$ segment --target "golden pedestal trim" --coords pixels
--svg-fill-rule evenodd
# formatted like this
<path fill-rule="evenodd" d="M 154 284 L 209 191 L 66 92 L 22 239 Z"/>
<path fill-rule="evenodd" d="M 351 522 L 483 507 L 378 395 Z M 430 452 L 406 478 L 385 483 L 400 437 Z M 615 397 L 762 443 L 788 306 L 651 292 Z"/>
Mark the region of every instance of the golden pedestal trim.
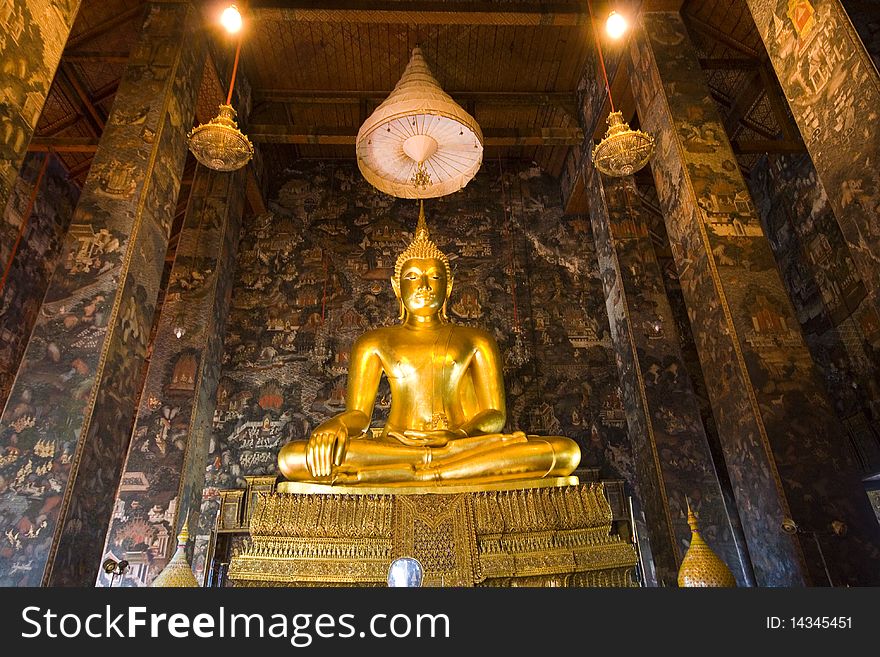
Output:
<path fill-rule="evenodd" d="M 289 481 L 284 481 L 277 484 L 278 493 L 303 494 L 398 495 L 448 494 L 474 492 L 514 490 L 527 488 L 531 489 L 579 485 L 579 479 L 573 476 L 540 479 L 502 480 L 483 479 L 480 483 L 458 484 L 439 484 L 407 483 L 386 484 L 379 486 L 345 486 Z"/>
<path fill-rule="evenodd" d="M 385 586 L 390 561 L 403 555 L 418 558 L 425 570 L 424 586 L 633 586 L 632 573 L 637 561 L 635 549 L 613 530 L 613 514 L 601 483 L 579 484 L 576 477 L 552 479 L 437 488 L 426 491 L 410 487 L 381 490 L 283 482 L 275 492 L 255 492 L 255 507 L 250 511 L 249 544 L 231 559 L 228 576 L 234 586 Z"/>

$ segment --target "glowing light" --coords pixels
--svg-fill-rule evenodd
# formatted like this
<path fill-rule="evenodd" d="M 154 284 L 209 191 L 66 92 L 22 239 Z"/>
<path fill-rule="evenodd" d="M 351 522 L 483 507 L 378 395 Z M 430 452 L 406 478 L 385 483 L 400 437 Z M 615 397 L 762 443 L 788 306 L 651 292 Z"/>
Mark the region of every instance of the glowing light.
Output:
<path fill-rule="evenodd" d="M 235 5 L 231 5 L 223 11 L 220 21 L 224 28 L 230 33 L 236 33 L 242 29 L 242 17 L 239 11 Z"/>
<path fill-rule="evenodd" d="M 617 39 L 621 37 L 625 34 L 629 27 L 628 22 L 624 16 L 612 10 L 606 22 L 606 33 L 613 39 Z"/>

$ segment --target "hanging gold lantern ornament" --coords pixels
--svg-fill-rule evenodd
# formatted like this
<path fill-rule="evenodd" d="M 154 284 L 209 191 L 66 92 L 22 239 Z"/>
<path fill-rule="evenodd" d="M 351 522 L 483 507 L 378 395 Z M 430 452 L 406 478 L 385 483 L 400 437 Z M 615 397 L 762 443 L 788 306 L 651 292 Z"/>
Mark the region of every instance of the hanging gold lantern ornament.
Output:
<path fill-rule="evenodd" d="M 205 166 L 216 171 L 235 171 L 246 165 L 253 158 L 254 148 L 248 137 L 239 130 L 235 120 L 236 112 L 231 105 L 232 97 L 242 44 L 240 33 L 242 26 L 242 16 L 234 4 L 224 10 L 220 20 L 226 30 L 232 34 L 239 33 L 232 72 L 226 103 L 220 105 L 218 115 L 206 124 L 202 124 L 193 129 L 188 136 L 188 144 L 191 151 L 198 161 Z"/>
<path fill-rule="evenodd" d="M 481 165 L 483 153 L 483 138 L 481 130 L 474 118 L 444 92 L 430 70 L 420 48 L 416 47 L 402 76 L 389 96 L 362 125 L 356 138 L 356 152 L 359 169 L 366 180 L 381 191 L 397 197 L 419 199 L 439 197 L 462 189 L 474 176 Z"/>
<path fill-rule="evenodd" d="M 592 149 L 592 159 L 595 166 L 601 173 L 614 177 L 622 177 L 634 174 L 646 165 L 654 151 L 655 142 L 652 136 L 639 130 L 632 130 L 624 120 L 622 112 L 615 110 L 601 45 L 592 10 L 592 1 L 588 0 L 588 6 L 601 69 L 608 96 L 611 111 L 607 117 L 608 128 L 604 138 Z M 628 27 L 626 20 L 622 15 L 612 11 L 606 22 L 606 30 L 611 38 L 620 38 L 626 31 Z"/>

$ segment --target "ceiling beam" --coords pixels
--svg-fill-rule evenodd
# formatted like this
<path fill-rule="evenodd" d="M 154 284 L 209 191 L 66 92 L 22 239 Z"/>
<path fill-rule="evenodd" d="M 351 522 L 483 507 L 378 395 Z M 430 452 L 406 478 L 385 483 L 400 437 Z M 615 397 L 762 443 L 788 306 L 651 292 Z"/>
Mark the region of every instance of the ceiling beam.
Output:
<path fill-rule="evenodd" d="M 562 26 L 577 26 L 589 24 L 589 11 L 583 0 L 508 0 L 502 3 L 495 0 L 474 0 L 452 4 L 445 0 L 250 0 L 248 11 L 258 20 L 309 22 L 330 22 L 429 25 Z M 679 11 L 684 0 L 642 0 L 641 11 Z M 616 6 L 615 0 L 595 0 L 594 13 L 601 20 Z"/>
<path fill-rule="evenodd" d="M 64 57 L 68 51 L 73 51 L 77 49 L 81 46 L 106 34 L 117 27 L 126 23 L 136 17 L 144 15 L 146 3 L 140 4 L 140 3 L 133 6 L 129 9 L 115 15 L 111 18 L 69 39 L 67 43 L 62 57 Z"/>
<path fill-rule="evenodd" d="M 765 126 L 758 123 L 748 116 L 741 118 L 741 123 L 747 128 L 755 132 L 769 140 L 777 140 L 778 134 L 770 130 Z M 734 101 L 726 96 L 718 90 L 710 87 L 710 95 L 716 103 L 730 111 L 734 104 Z M 792 141 L 797 141 L 800 137 L 796 135 L 791 138 Z"/>
<path fill-rule="evenodd" d="M 93 101 L 72 65 L 64 62 L 60 64 L 60 72 L 74 94 L 79 100 L 81 107 L 85 110 L 84 115 L 96 131 L 98 136 L 103 132 L 106 120 L 97 109 Z"/>
<path fill-rule="evenodd" d="M 78 92 L 63 67 L 59 67 L 53 84 L 57 84 L 63 96 L 67 97 L 68 102 L 76 108 L 78 116 L 84 118 L 83 122 L 85 127 L 92 136 L 97 138 L 101 135 L 102 127 L 97 124 L 85 108 Z"/>
<path fill-rule="evenodd" d="M 584 134 L 581 128 L 562 128 L 553 127 L 549 128 L 522 129 L 514 128 L 483 129 L 484 146 L 579 146 L 584 142 Z"/>
<path fill-rule="evenodd" d="M 304 90 L 258 89 L 253 92 L 255 102 L 272 102 L 294 104 L 356 104 L 366 100 L 384 101 L 392 91 L 324 90 Z M 576 92 L 511 92 L 489 91 L 482 92 L 466 91 L 452 91 L 447 93 L 459 103 L 474 102 L 478 104 L 486 104 L 508 106 L 547 106 L 575 104 Z"/>
<path fill-rule="evenodd" d="M 684 0 L 643 0 L 639 11 L 649 12 L 650 11 L 660 12 L 667 11 L 679 11 L 684 3 Z"/>
<path fill-rule="evenodd" d="M 341 127 L 317 127 L 262 124 L 251 124 L 247 130 L 247 134 L 254 143 L 275 143 L 325 145 L 355 145 L 357 128 Z M 577 146 L 582 144 L 584 138 L 583 131 L 579 128 L 541 128 L 527 129 L 505 128 L 489 128 L 483 130 L 484 146 Z"/>
<path fill-rule="evenodd" d="M 782 93 L 775 75 L 770 71 L 768 65 L 763 65 L 759 70 L 764 86 L 765 91 L 773 113 L 777 123 L 781 128 L 785 139 L 795 141 L 802 139 L 799 130 L 794 126 L 787 107 L 787 103 L 782 96 Z"/>
<path fill-rule="evenodd" d="M 358 104 L 362 113 L 367 104 L 377 105 L 387 98 L 391 91 L 324 90 L 302 90 L 260 89 L 254 91 L 254 108 L 263 107 L 269 103 L 284 104 L 288 112 L 291 105 Z M 466 108 L 491 105 L 498 107 L 556 107 L 568 114 L 576 123 L 576 92 L 485 92 L 462 91 L 450 93 L 454 100 Z M 257 114 L 256 108 L 253 114 Z M 467 110 L 473 115 L 473 111 Z"/>
<path fill-rule="evenodd" d="M 81 117 L 79 114 L 73 113 L 44 126 L 40 126 L 36 135 L 34 136 L 45 137 L 51 137 L 68 129 L 80 121 Z"/>
<path fill-rule="evenodd" d="M 682 17 L 687 25 L 698 32 L 723 44 L 734 50 L 743 54 L 750 58 L 758 60 L 762 60 L 766 59 L 766 53 L 758 51 L 742 43 L 715 27 L 685 12 Z"/>
<path fill-rule="evenodd" d="M 120 80 L 116 79 L 109 82 L 105 85 L 95 90 L 92 96 L 92 100 L 96 105 L 101 103 L 114 96 L 118 90 Z"/>
<path fill-rule="evenodd" d="M 426 25 L 493 25 L 524 26 L 575 26 L 587 24 L 589 16 L 585 2 L 569 0 L 539 3 L 522 0 L 501 3 L 490 0 L 451 3 L 444 0 L 251 0 L 249 10 L 257 19 L 278 21 L 372 23 Z"/>
<path fill-rule="evenodd" d="M 84 137 L 34 137 L 29 144 L 28 149 L 29 152 L 46 152 L 50 151 L 62 153 L 88 153 L 93 154 L 97 151 L 98 140 L 94 138 Z"/>
<path fill-rule="evenodd" d="M 88 173 L 94 158 L 89 158 L 79 163 L 69 167 L 68 170 L 69 177 L 72 179 L 76 179 Z"/>
<path fill-rule="evenodd" d="M 759 72 L 756 70 L 749 74 L 742 90 L 733 101 L 730 111 L 724 122 L 724 127 L 730 139 L 734 140 L 741 127 L 741 124 L 764 94 L 764 89 Z"/>
<path fill-rule="evenodd" d="M 703 70 L 747 70 L 756 69 L 760 66 L 760 62 L 756 59 L 743 57 L 738 58 L 735 57 L 731 58 L 701 58 L 699 61 L 700 65 Z"/>

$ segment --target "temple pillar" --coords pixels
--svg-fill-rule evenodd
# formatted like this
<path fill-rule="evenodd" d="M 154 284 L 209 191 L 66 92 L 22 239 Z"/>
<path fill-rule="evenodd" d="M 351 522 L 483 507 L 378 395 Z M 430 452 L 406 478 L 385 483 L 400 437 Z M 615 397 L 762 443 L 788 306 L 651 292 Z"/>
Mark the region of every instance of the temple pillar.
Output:
<path fill-rule="evenodd" d="M 664 287 L 662 274 L 655 256 L 641 202 L 633 178 L 605 178 L 588 161 L 586 174 L 594 238 L 605 291 L 606 302 L 639 484 L 639 490 L 647 520 L 652 554 L 660 585 L 674 586 L 681 561 L 692 536 L 687 521 L 687 500 L 700 515 L 701 526 L 716 552 L 728 564 L 741 586 L 752 579 L 735 538 L 701 418 L 699 404 L 683 361 L 673 315 Z"/>
<path fill-rule="evenodd" d="M 758 585 L 814 585 L 876 584 L 878 580 L 876 549 L 880 533 L 845 445 L 845 439 L 822 390 L 763 230 L 700 68 L 698 55 L 677 12 L 643 13 L 631 42 L 633 92 L 643 128 L 658 139 L 652 169 L 717 426 Z M 782 529 L 783 519 L 792 517 L 805 533 L 789 534 Z"/>
<path fill-rule="evenodd" d="M 160 573 L 175 551 L 174 536 L 191 510 L 199 506 L 223 350 L 223 341 L 245 192 L 245 170 L 229 173 L 217 172 L 198 165 L 165 300 L 154 341 L 149 366 L 105 544 L 104 558 L 126 559 L 131 567 L 126 582 L 146 586 Z M 110 585 L 110 579 L 101 571 L 97 585 Z"/>
<path fill-rule="evenodd" d="M 3 83 L 0 87 L 0 208 L 5 207 L 14 187 L 66 44 L 80 4 L 79 0 L 56 2 L 49 0 L 18 0 L 4 3 L 0 10 L 0 61 L 2 65 Z"/>
<path fill-rule="evenodd" d="M 5 492 L 0 502 L 3 532 L 16 538 L 0 552 L 0 585 L 92 585 L 131 431 L 175 203 L 186 156 L 185 132 L 191 125 L 204 54 L 200 14 L 189 2 L 150 2 L 140 41 L 133 50 L 74 215 L 60 263 L 51 282 L 0 424 L 0 442 L 10 475 L 3 483 Z"/>
<path fill-rule="evenodd" d="M 880 177 L 876 174 L 880 156 L 880 141 L 877 137 L 877 125 L 880 120 L 880 76 L 872 56 L 879 59 L 876 4 L 853 0 L 748 0 L 749 7 L 810 156 L 848 246 L 853 260 L 871 299 L 859 321 L 866 325 L 880 325 L 880 221 Z M 862 30 L 863 41 L 851 22 L 848 9 Z"/>
<path fill-rule="evenodd" d="M 803 334 L 838 418 L 846 429 L 854 455 L 862 473 L 867 476 L 880 472 L 880 324 L 863 323 L 863 318 L 871 315 L 870 302 L 865 285 L 855 268 L 849 250 L 809 156 L 804 154 L 771 154 L 750 172 L 749 185 L 780 270 L 801 325 Z"/>

